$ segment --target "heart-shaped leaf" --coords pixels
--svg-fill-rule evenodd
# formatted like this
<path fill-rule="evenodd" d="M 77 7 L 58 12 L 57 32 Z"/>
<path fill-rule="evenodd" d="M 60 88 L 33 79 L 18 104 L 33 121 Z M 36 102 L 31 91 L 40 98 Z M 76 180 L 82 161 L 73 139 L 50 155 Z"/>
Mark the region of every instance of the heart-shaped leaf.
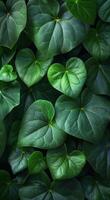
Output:
<path fill-rule="evenodd" d="M 46 163 L 44 158 L 42 152 L 38 151 L 33 152 L 30 156 L 28 162 L 28 167 L 30 175 L 31 174 L 35 174 L 39 173 L 44 170 L 46 169 Z"/>
<path fill-rule="evenodd" d="M 48 69 L 48 68 L 52 61 L 52 59 L 44 60 L 42 61 L 36 58 L 32 51 L 29 49 L 23 49 L 17 54 L 16 61 L 16 68 L 19 75 L 22 80 L 25 84 L 29 87 L 33 85 L 39 81 L 39 80 L 43 78 L 43 77 L 46 73 Z"/>
<path fill-rule="evenodd" d="M 65 95 L 76 98 L 80 93 L 85 82 L 86 78 L 86 69 L 84 64 L 83 61 L 78 58 L 72 58 L 68 60 L 65 67 L 61 64 L 55 64 L 51 65 L 48 71 L 48 77 L 49 81 L 53 87 L 65 94 Z"/>
<path fill-rule="evenodd" d="M 78 138 L 84 139 L 84 140 L 92 142 L 100 141 L 104 133 L 110 119 L 110 101 L 104 97 L 101 97 L 93 94 L 86 91 L 84 91 L 79 98 L 75 100 L 62 95 L 57 101 L 56 104 L 56 117 L 57 125 L 63 130 L 69 134 Z"/>
<path fill-rule="evenodd" d="M 25 27 L 26 23 L 27 17 L 26 5 L 24 0 L 7 0 L 6 4 L 5 5 L 3 1 L 0 1 L 0 45 L 12 49 L 15 44 L 16 43 L 18 39 L 20 34 Z"/>
<path fill-rule="evenodd" d="M 15 72 L 14 73 L 12 65 L 4 65 L 0 70 L 0 81 L 8 82 L 16 80 L 17 76 Z"/>
<path fill-rule="evenodd" d="M 34 42 L 39 51 L 43 53 L 47 57 L 49 57 L 60 54 L 60 53 L 64 53 L 68 52 L 80 44 L 83 40 L 87 31 L 87 25 L 81 23 L 78 19 L 74 18 L 72 14 L 68 11 L 66 7 L 61 7 L 57 0 L 51 0 L 53 1 L 48 0 L 44 1 L 45 0 L 30 0 L 28 3 L 28 23 L 27 28 L 28 26 L 28 32 L 30 37 Z"/>
<path fill-rule="evenodd" d="M 19 135 L 18 141 L 18 145 L 21 146 L 30 146 L 39 148 L 44 149 L 54 148 L 60 146 L 64 141 L 66 136 L 65 132 L 58 128 L 55 121 L 54 117 L 55 115 L 55 111 L 53 106 L 51 103 L 51 102 L 44 100 L 38 100 L 33 103 L 26 112 L 23 119 Z"/>
<path fill-rule="evenodd" d="M 75 176 L 79 175 L 79 174 L 84 166 L 86 162 L 85 154 L 77 150 L 72 151 L 74 152 L 68 153 L 67 150 L 66 146 L 63 146 L 59 148 L 54 150 L 49 150 L 47 154 L 47 163 L 50 171 L 53 178 L 54 179 L 66 179 L 71 178 Z"/>
<path fill-rule="evenodd" d="M 21 150 L 17 148 L 18 149 L 14 149 L 12 153 L 10 154 L 9 158 L 9 162 L 11 166 L 13 173 L 14 174 L 15 174 L 23 170 L 27 167 L 28 163 L 29 153 Z"/>
<path fill-rule="evenodd" d="M 64 181 L 60 181 L 50 182 L 49 178 L 41 174 L 37 175 L 36 175 L 29 177 L 29 178 L 23 187 L 21 188 L 20 189 L 19 196 L 20 194 L 20 200 L 33 200 L 31 199 L 38 200 L 75 200 L 84 200 L 84 196 L 81 185 L 80 184 L 76 179 L 72 179 Z"/>
<path fill-rule="evenodd" d="M 95 20 L 96 16 L 96 0 L 91 0 L 93 1 L 89 0 L 66 0 L 67 4 L 67 5 L 74 16 L 82 21 L 86 23 L 93 24 Z"/>

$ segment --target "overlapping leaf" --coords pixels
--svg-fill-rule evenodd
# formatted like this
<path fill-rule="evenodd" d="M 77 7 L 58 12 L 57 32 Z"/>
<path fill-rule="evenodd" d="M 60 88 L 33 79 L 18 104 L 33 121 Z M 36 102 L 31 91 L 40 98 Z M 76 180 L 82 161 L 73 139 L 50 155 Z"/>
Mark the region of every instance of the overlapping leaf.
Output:
<path fill-rule="evenodd" d="M 23 49 L 17 54 L 16 61 L 16 68 L 19 75 L 22 80 L 25 84 L 29 87 L 33 85 L 39 81 L 39 80 L 43 78 L 43 77 L 46 73 L 50 64 L 51 64 L 52 59 L 45 60 L 41 60 L 37 59 L 33 53 L 30 49 Z"/>
<path fill-rule="evenodd" d="M 55 111 L 53 106 L 49 101 L 43 100 L 38 100 L 33 103 L 26 112 L 24 117 L 22 123 L 19 135 L 18 141 L 18 145 L 21 146 L 30 146 L 39 148 L 44 149 L 54 148 L 60 146 L 64 141 L 66 136 L 65 132 L 58 128 L 58 127 L 55 121 Z"/>
<path fill-rule="evenodd" d="M 61 64 L 57 64 L 57 63 L 50 66 L 48 73 L 48 78 L 52 86 L 66 95 L 71 97 L 75 98 L 79 95 L 84 84 L 86 79 L 86 71 L 85 66 L 83 62 L 83 61 L 78 58 L 72 58 L 68 60 L 65 67 Z"/>
<path fill-rule="evenodd" d="M 66 179 L 71 178 L 78 175 L 80 173 L 86 162 L 86 160 L 85 155 L 81 152 L 77 150 L 75 150 L 70 153 L 67 152 L 67 150 L 66 146 L 63 146 L 63 147 L 53 150 L 48 151 L 47 156 L 47 163 L 50 170 L 51 174 L 54 180 L 55 179 Z"/>
<path fill-rule="evenodd" d="M 84 91 L 79 98 L 75 100 L 62 95 L 57 101 L 56 104 L 56 120 L 59 127 L 60 128 L 69 134 L 78 138 L 80 138 L 87 141 L 93 142 L 100 141 L 110 120 L 110 101 L 103 97 L 98 96 L 90 93 L 87 93 L 87 91 Z"/>
<path fill-rule="evenodd" d="M 3 1 L 0 1 L 0 46 L 8 47 L 8 48 L 12 49 L 17 41 L 21 32 L 22 32 L 25 27 L 27 18 L 27 14 L 26 5 L 24 0 L 7 0 L 6 4 L 5 5 Z"/>
<path fill-rule="evenodd" d="M 87 31 L 87 29 L 86 25 L 85 25 L 75 18 L 72 15 L 67 9 L 63 8 L 61 8 L 57 0 L 53 0 L 50 4 L 50 0 L 45 1 L 41 0 L 35 1 L 37 0 L 30 0 L 28 3 L 28 31 L 31 39 L 33 40 L 36 47 L 48 57 L 56 55 L 60 53 L 65 53 L 71 50 L 80 44 L 83 40 Z M 61 9 L 62 12 L 60 12 L 60 8 Z"/>
<path fill-rule="evenodd" d="M 84 197 L 82 189 L 80 184 L 77 180 L 73 179 L 68 180 L 64 181 L 58 181 L 53 183 L 52 184 L 48 178 L 40 174 L 39 175 L 32 177 L 30 177 L 27 181 L 26 186 L 22 187 L 20 190 L 20 200 L 33 200 L 31 199 L 38 200 L 58 200 L 59 199 L 64 200 L 84 200 Z"/>

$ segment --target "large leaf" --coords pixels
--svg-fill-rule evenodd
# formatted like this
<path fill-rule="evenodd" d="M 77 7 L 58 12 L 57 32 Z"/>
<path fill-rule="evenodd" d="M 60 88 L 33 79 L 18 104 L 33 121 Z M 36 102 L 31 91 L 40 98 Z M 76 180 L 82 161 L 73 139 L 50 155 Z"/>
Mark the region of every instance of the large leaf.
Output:
<path fill-rule="evenodd" d="M 106 22 L 110 22 L 110 0 L 105 0 L 107 1 L 104 1 L 99 10 L 99 16 L 102 20 Z"/>
<path fill-rule="evenodd" d="M 51 1 L 49 0 L 45 1 L 41 0 L 30 0 L 28 3 L 28 30 L 30 37 L 34 42 L 34 43 L 39 50 L 45 54 L 45 56 L 51 56 L 56 55 L 60 53 L 65 53 L 71 50 L 81 43 L 83 40 L 85 36 L 87 27 L 78 20 L 72 16 L 72 15 L 67 9 L 63 8 L 60 9 L 60 6 L 56 0 Z"/>
<path fill-rule="evenodd" d="M 55 179 L 66 179 L 71 178 L 75 176 L 79 175 L 79 174 L 84 166 L 86 162 L 86 159 L 84 153 L 77 150 L 75 150 L 70 153 L 67 152 L 67 150 L 66 146 L 63 146 L 59 148 L 54 150 L 49 150 L 47 154 L 47 163 L 50 170 L 51 174 L 54 180 Z"/>
<path fill-rule="evenodd" d="M 84 84 L 86 79 L 86 71 L 85 66 L 83 62 L 83 61 L 78 58 L 72 58 L 68 60 L 65 67 L 61 64 L 56 63 L 56 64 L 51 65 L 48 72 L 48 78 L 52 86 L 66 95 L 71 97 L 75 98 L 79 95 Z"/>
<path fill-rule="evenodd" d="M 91 0 L 93 1 L 89 0 L 66 0 L 67 4 L 67 5 L 74 16 L 84 22 L 87 23 L 93 24 L 95 20 L 96 16 L 96 0 Z"/>
<path fill-rule="evenodd" d="M 109 63 L 101 63 L 96 60 L 92 58 L 90 58 L 90 59 L 86 61 L 86 67 L 88 76 L 87 77 L 87 85 L 89 88 L 90 89 L 97 94 L 108 95 L 110 95 L 110 68 Z"/>
<path fill-rule="evenodd" d="M 84 144 L 84 151 L 87 157 L 87 159 L 90 164 L 96 172 L 96 173 L 100 174 L 101 177 L 106 179 L 110 179 L 110 138 L 109 134 L 107 135 L 106 133 L 106 137 L 104 137 L 102 141 L 98 144 L 95 145 L 87 143 Z"/>
<path fill-rule="evenodd" d="M 0 142 L 1 140 L 0 145 L 0 157 L 1 157 L 4 151 L 6 143 L 6 133 L 5 128 L 3 122 L 0 121 Z"/>
<path fill-rule="evenodd" d="M 23 119 L 19 135 L 18 141 L 18 145 L 21 146 L 28 146 L 37 147 L 42 149 L 49 148 L 54 148 L 60 145 L 64 142 L 65 138 L 65 132 L 58 128 L 57 126 L 54 118 L 55 112 L 53 105 L 48 101 L 44 100 L 38 100 L 33 103 L 26 112 Z"/>
<path fill-rule="evenodd" d="M 21 150 L 17 148 L 18 149 L 14 149 L 13 152 L 12 151 L 9 157 L 9 162 L 13 172 L 15 174 L 25 169 L 27 166 L 28 165 L 29 153 Z"/>
<path fill-rule="evenodd" d="M 19 105 L 20 101 L 20 90 L 19 86 L 17 82 L 13 82 L 9 84 L 7 83 L 0 83 L 0 107 L 1 105 L 0 112 L 0 119 L 4 119 L 4 118 L 12 109 L 18 105 Z"/>
<path fill-rule="evenodd" d="M 4 4 L 1 0 L 0 3 L 0 45 L 12 49 L 13 45 L 14 46 L 18 39 L 20 34 L 24 28 L 26 24 L 27 13 L 26 12 L 26 5 L 24 0 L 7 0 L 6 4 Z"/>
<path fill-rule="evenodd" d="M 95 28 L 90 28 L 90 29 L 84 43 L 84 46 L 90 54 L 94 57 L 99 60 L 105 60 L 110 57 L 110 36 L 109 38 L 110 32 L 110 25 L 105 23 L 98 23 L 95 30 Z"/>
<path fill-rule="evenodd" d="M 0 170 L 0 200 L 17 200 L 19 199 L 18 192 L 18 188 L 17 184 L 15 180 L 11 180 L 10 174 L 6 171 L 2 170 Z"/>
<path fill-rule="evenodd" d="M 63 130 L 69 134 L 78 138 L 81 138 L 88 141 L 93 142 L 99 141 L 102 137 L 109 121 L 110 119 L 110 101 L 103 97 L 98 96 L 90 93 L 87 93 L 87 90 L 80 95 L 82 96 L 75 100 L 62 95 L 57 101 L 56 104 L 56 117 L 57 125 Z"/>
<path fill-rule="evenodd" d="M 80 184 L 77 180 L 73 179 L 51 183 L 47 178 L 42 177 L 42 175 L 37 175 L 39 176 L 30 177 L 27 182 L 25 186 L 21 188 L 19 193 L 20 195 L 20 200 L 33 200 L 31 199 L 38 200 L 74 200 L 84 200 L 84 196 Z"/>
<path fill-rule="evenodd" d="M 21 49 L 17 55 L 16 60 L 16 68 L 19 75 L 22 80 L 25 84 L 29 87 L 33 85 L 39 81 L 39 80 L 43 78 L 43 77 L 46 73 L 50 64 L 51 64 L 52 59 L 47 60 L 43 60 L 43 61 L 36 58 L 32 51 L 29 49 L 22 49 L 22 51 Z"/>
<path fill-rule="evenodd" d="M 83 180 L 83 182 L 82 182 L 85 193 L 85 196 L 87 200 L 109 200 L 110 198 L 110 184 L 108 184 L 104 182 L 94 178 L 95 177 L 93 177 L 87 176 L 89 177 L 85 177 Z"/>

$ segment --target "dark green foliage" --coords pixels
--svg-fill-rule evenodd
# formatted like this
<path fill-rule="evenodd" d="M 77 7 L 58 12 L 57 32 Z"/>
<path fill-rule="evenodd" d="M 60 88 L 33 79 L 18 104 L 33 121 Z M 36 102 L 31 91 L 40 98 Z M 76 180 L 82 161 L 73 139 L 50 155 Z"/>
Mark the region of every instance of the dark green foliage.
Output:
<path fill-rule="evenodd" d="M 110 200 L 110 136 L 109 132 L 110 124 L 110 0 L 0 0 L 0 200 Z"/>

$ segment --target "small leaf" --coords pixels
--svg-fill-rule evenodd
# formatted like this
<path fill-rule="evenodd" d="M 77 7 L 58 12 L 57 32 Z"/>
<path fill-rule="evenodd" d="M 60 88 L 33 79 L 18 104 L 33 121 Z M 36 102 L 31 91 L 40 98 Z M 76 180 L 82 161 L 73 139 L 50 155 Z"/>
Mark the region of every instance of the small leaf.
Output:
<path fill-rule="evenodd" d="M 75 150 L 68 154 L 65 146 L 64 146 L 57 149 L 48 151 L 47 156 L 47 163 L 50 171 L 53 178 L 54 179 L 66 179 L 71 178 L 75 176 L 79 175 L 79 174 L 84 166 L 86 162 L 85 154 L 77 150 Z"/>
<path fill-rule="evenodd" d="M 31 174 L 35 174 L 39 173 L 44 170 L 46 169 L 46 163 L 44 159 L 43 154 L 39 151 L 35 151 L 37 152 L 33 152 L 30 156 L 28 161 L 28 165 L 29 173 Z"/>
<path fill-rule="evenodd" d="M 7 82 L 13 81 L 17 79 L 17 75 L 16 74 L 13 70 L 13 69 L 12 65 L 7 65 L 9 64 L 5 65 L 0 69 L 0 81 Z"/>
<path fill-rule="evenodd" d="M 83 62 L 83 61 L 78 58 L 72 58 L 68 60 L 65 67 L 61 64 L 55 64 L 51 65 L 48 71 L 48 77 L 49 81 L 53 87 L 65 94 L 66 95 L 75 98 L 79 95 L 85 82 L 86 78 L 86 71 L 85 66 Z"/>
<path fill-rule="evenodd" d="M 42 79 L 43 77 L 46 73 L 50 64 L 51 64 L 52 59 L 44 60 L 40 60 L 36 58 L 32 51 L 33 50 L 27 49 L 22 49 L 22 51 L 21 49 L 17 55 L 15 65 L 16 63 L 16 68 L 19 75 L 23 82 L 29 87 L 30 87 Z"/>
<path fill-rule="evenodd" d="M 13 173 L 15 174 L 23 170 L 27 167 L 28 163 L 29 153 L 23 151 L 19 149 L 14 150 L 16 149 L 14 149 L 12 153 L 10 154 L 9 158 L 9 162 L 11 166 Z"/>

